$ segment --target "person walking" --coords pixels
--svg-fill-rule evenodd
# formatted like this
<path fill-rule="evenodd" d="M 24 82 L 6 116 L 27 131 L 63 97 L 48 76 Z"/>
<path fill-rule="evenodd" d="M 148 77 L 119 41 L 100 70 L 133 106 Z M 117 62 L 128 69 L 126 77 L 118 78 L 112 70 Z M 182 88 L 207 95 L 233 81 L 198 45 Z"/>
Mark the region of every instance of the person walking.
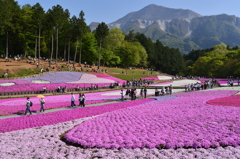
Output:
<path fill-rule="evenodd" d="M 23 115 L 25 115 L 29 112 L 31 115 L 32 113 L 30 109 L 31 105 L 32 107 L 32 102 L 31 102 L 29 97 L 27 97 L 27 100 L 25 114 Z"/>
<path fill-rule="evenodd" d="M 165 93 L 165 87 L 163 86 L 161 90 L 162 95 L 166 94 Z"/>
<path fill-rule="evenodd" d="M 40 102 L 40 107 L 41 105 L 40 110 L 41 113 L 43 111 L 44 112 L 45 101 L 44 98 L 40 98 L 39 100 Z"/>
<path fill-rule="evenodd" d="M 79 97 L 78 98 L 79 102 L 79 106 L 81 106 L 81 95 L 82 97 L 81 93 L 79 93 Z"/>
<path fill-rule="evenodd" d="M 141 88 L 140 93 L 141 98 L 143 99 L 143 96 L 144 92 L 143 88 Z"/>
<path fill-rule="evenodd" d="M 137 92 L 136 87 L 133 92 L 133 100 L 136 100 L 137 96 Z"/>
<path fill-rule="evenodd" d="M 81 98 L 80 105 L 81 107 L 85 107 L 85 95 L 83 94 L 82 93 Z"/>
<path fill-rule="evenodd" d="M 131 90 L 127 89 L 125 94 L 126 100 L 128 100 L 130 95 L 130 91 Z"/>
<path fill-rule="evenodd" d="M 169 94 L 172 95 L 172 92 L 173 88 L 171 84 L 169 87 Z"/>
<path fill-rule="evenodd" d="M 122 88 L 120 95 L 121 93 L 121 100 L 124 101 L 123 89 Z"/>
<path fill-rule="evenodd" d="M 71 107 L 75 106 L 75 97 L 73 93 L 71 93 Z"/>
<path fill-rule="evenodd" d="M 146 86 L 144 89 L 144 98 L 146 98 L 147 92 Z"/>

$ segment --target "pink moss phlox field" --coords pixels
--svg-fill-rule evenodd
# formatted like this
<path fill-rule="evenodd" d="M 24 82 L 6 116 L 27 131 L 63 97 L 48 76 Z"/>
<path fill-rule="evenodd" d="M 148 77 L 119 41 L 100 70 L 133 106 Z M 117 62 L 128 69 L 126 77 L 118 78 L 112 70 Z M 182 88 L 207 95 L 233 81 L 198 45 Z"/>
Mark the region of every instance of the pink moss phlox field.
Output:
<path fill-rule="evenodd" d="M 99 73 L 88 73 L 91 74 L 96 75 L 98 77 L 111 80 L 118 82 L 122 84 L 123 83 L 127 81 L 123 80 L 122 80 L 108 75 Z"/>
<path fill-rule="evenodd" d="M 24 114 L 25 112 L 26 107 L 25 104 L 21 105 L 18 104 L 14 106 L 0 106 L 0 116 L 4 116 L 16 114 Z M 71 103 L 69 101 L 67 102 L 53 102 L 45 103 L 44 109 L 46 110 L 53 109 L 61 108 L 70 107 Z M 40 104 L 38 101 L 36 104 L 35 102 L 31 108 L 31 111 L 36 112 L 40 111 Z M 92 101 L 87 101 L 86 100 L 85 105 L 101 103 L 107 102 L 107 100 L 94 100 Z M 74 103 L 77 105 L 79 105 L 79 102 L 77 101 Z"/>
<path fill-rule="evenodd" d="M 224 84 L 228 84 L 228 79 L 216 79 L 217 81 L 220 85 Z M 237 84 L 239 82 L 236 80 L 234 80 L 234 83 Z"/>
<path fill-rule="evenodd" d="M 222 146 L 236 146 L 240 144 L 240 122 L 239 118 L 240 110 L 238 107 L 226 107 L 210 105 L 206 103 L 208 100 L 228 96 L 237 92 L 235 91 L 198 91 L 186 93 L 178 94 L 179 98 L 160 102 L 149 103 L 112 112 L 102 115 L 79 125 L 65 135 L 65 139 L 72 143 L 79 144 L 85 147 L 110 148 L 181 148 L 206 148 Z"/>
<path fill-rule="evenodd" d="M 0 80 L 0 84 L 5 83 L 14 83 L 19 85 L 24 84 L 31 84 L 33 83 L 29 81 L 25 81 L 16 79 L 11 79 L 7 80 Z M 0 87 L 4 87 L 5 86 L 0 86 Z"/>
<path fill-rule="evenodd" d="M 144 79 L 148 80 L 149 79 L 158 80 L 160 79 L 156 76 L 148 76 L 150 77 L 145 77 L 140 79 Z"/>
<path fill-rule="evenodd" d="M 55 90 L 60 86 L 64 87 L 65 85 L 68 89 L 72 89 L 77 87 L 78 86 L 82 88 L 87 87 L 91 87 L 92 84 L 97 84 L 99 88 L 100 87 L 109 87 L 110 84 L 118 80 L 121 84 L 122 83 L 126 81 L 119 79 L 104 74 L 96 73 L 90 73 L 95 75 L 99 78 L 94 79 L 94 78 L 87 82 L 85 78 L 84 83 L 82 83 L 78 81 L 81 77 L 83 75 L 87 75 L 86 73 L 74 72 L 54 72 L 56 73 L 51 73 L 41 76 L 30 78 L 21 79 L 9 80 L 0 80 L 0 84 L 5 83 L 15 83 L 15 85 L 5 86 L 0 86 L 0 91 L 1 93 L 10 92 L 18 92 L 37 91 L 41 91 L 42 87 L 46 86 L 48 91 L 49 90 Z M 53 83 L 49 83 L 41 84 L 31 82 L 31 80 L 43 80 L 50 81 Z M 66 82 L 72 82 L 70 83 L 64 83 Z M 66 75 L 70 75 L 69 77 Z M 103 81 L 105 80 L 106 82 Z M 100 81 L 99 83 L 97 82 Z"/>
<path fill-rule="evenodd" d="M 23 114 L 26 108 L 26 98 L 16 98 L 14 99 L 4 99 L 0 100 L 0 116 L 16 114 Z M 45 109 L 51 109 L 62 108 L 70 106 L 71 95 L 58 95 L 54 96 L 46 96 L 45 99 L 46 103 L 45 105 Z M 120 95 L 103 95 L 101 94 L 114 92 L 116 91 L 108 91 L 106 92 L 87 93 L 85 94 L 86 100 L 86 105 L 91 104 L 101 103 L 105 102 L 109 100 L 118 100 L 120 99 Z M 35 97 L 31 97 L 30 99 L 33 103 L 33 107 L 32 105 L 31 110 L 35 111 L 39 111 L 40 107 L 40 105 L 39 98 Z M 78 100 L 78 94 L 75 94 L 75 99 Z M 76 104 L 78 104 L 78 101 L 76 101 Z"/>
<path fill-rule="evenodd" d="M 79 80 L 84 73 L 80 72 L 72 72 L 64 71 L 62 72 L 55 72 L 46 74 L 39 76 L 28 78 L 24 78 L 20 80 L 24 80 L 27 81 L 38 80 L 43 80 L 50 81 L 52 83 L 63 83 L 75 81 Z"/>
<path fill-rule="evenodd" d="M 208 104 L 213 105 L 228 106 L 238 106 L 239 108 L 240 104 L 240 95 L 233 95 L 231 96 L 219 98 L 214 99 L 207 101 Z"/>
<path fill-rule="evenodd" d="M 90 83 L 94 84 L 99 83 L 104 83 L 109 85 L 109 83 L 114 83 L 115 81 L 108 79 L 97 77 L 96 75 L 90 74 L 83 74 L 79 80 L 78 81 L 68 82 L 69 83 L 83 83 L 81 84 L 86 83 Z"/>
<path fill-rule="evenodd" d="M 73 120 L 97 115 L 102 114 L 108 112 L 114 111 L 119 109 L 123 109 L 129 107 L 135 106 L 146 102 L 150 102 L 154 100 L 155 99 L 143 99 L 139 100 L 136 100 L 132 101 L 124 102 L 124 105 L 122 102 L 118 103 L 107 104 L 99 106 L 89 107 L 80 108 L 60 111 L 48 113 L 43 114 L 29 115 L 13 118 L 1 119 L 0 122 L 0 133 L 8 132 L 18 130 L 29 128 L 38 127 L 42 126 L 55 124 Z"/>
<path fill-rule="evenodd" d="M 78 86 L 82 88 L 86 87 L 91 87 L 92 84 L 87 84 L 69 83 L 56 83 L 42 84 L 38 84 L 29 83 L 25 84 L 19 84 L 8 86 L 0 86 L 0 92 L 4 93 L 5 92 L 17 92 L 34 91 L 41 91 L 42 89 L 42 87 L 46 86 L 47 90 L 55 90 L 60 86 L 64 87 L 65 85 L 67 88 L 68 89 L 72 89 L 77 87 Z M 97 83 L 98 87 L 102 87 L 107 86 L 107 87 L 111 84 L 109 83 Z"/>
<path fill-rule="evenodd" d="M 169 85 L 173 83 L 172 81 L 167 81 L 169 82 L 164 82 L 160 83 L 150 84 L 150 86 L 154 86 L 157 85 L 157 86 L 161 84 L 162 85 L 169 84 Z"/>

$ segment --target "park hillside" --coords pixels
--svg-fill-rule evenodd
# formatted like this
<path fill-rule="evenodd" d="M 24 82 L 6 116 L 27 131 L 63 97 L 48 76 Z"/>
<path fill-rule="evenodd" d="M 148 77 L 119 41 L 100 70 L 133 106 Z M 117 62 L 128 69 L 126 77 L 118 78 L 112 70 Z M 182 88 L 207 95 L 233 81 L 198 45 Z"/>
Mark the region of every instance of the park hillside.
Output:
<path fill-rule="evenodd" d="M 168 158 L 177 159 L 207 159 L 240 158 L 240 78 L 240 47 L 216 43 L 210 46 L 214 38 L 210 38 L 209 47 L 194 49 L 183 55 L 182 50 L 165 45 L 163 40 L 153 39 L 141 32 L 130 29 L 126 34 L 118 28 L 111 27 L 103 22 L 97 25 L 96 29 L 92 31 L 85 21 L 85 13 L 81 10 L 78 16 L 70 16 L 70 11 L 57 4 L 46 12 L 40 4 L 19 6 L 17 1 L 11 0 L 0 0 L 0 75 L 5 78 L 0 78 L 0 158 L 7 159 L 22 158 L 27 159 L 107 159 L 156 159 Z M 202 17 L 189 11 L 193 16 Z M 171 25 L 173 32 L 175 27 L 175 23 Z M 172 10 L 171 15 L 175 15 L 175 11 Z"/>
<path fill-rule="evenodd" d="M 207 49 L 193 50 L 189 53 L 182 56 L 179 49 L 173 48 L 163 45 L 162 41 L 158 40 L 154 41 L 142 33 L 131 30 L 127 33 L 123 33 L 119 28 L 110 28 L 103 22 L 98 24 L 95 30 L 91 31 L 90 27 L 85 23 L 85 13 L 79 10 L 79 16 L 70 16 L 70 11 L 57 4 L 47 11 L 38 3 L 32 6 L 28 5 L 20 6 L 17 1 L 12 0 L 0 1 L 0 2 L 0 25 L 1 23 L 0 32 L 0 53 L 1 57 L 7 57 L 12 58 L 16 56 L 23 58 L 30 56 L 37 59 L 41 58 L 50 61 L 49 65 L 53 65 L 53 62 L 58 63 L 63 60 L 74 65 L 77 63 L 85 63 L 98 66 L 106 66 L 126 68 L 134 67 L 139 68 L 147 68 L 174 75 L 188 75 L 214 77 L 239 76 L 239 46 L 233 47 L 222 45 L 218 45 Z M 40 66 L 40 61 L 38 61 Z"/>

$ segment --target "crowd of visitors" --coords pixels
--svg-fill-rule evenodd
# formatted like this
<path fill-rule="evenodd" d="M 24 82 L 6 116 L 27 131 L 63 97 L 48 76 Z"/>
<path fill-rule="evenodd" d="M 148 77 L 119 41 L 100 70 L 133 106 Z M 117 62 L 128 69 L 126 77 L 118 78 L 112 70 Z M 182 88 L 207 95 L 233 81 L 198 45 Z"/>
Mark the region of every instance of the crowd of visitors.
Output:
<path fill-rule="evenodd" d="M 57 92 L 62 93 L 66 93 L 67 89 L 67 87 L 66 86 L 62 87 L 64 86 L 58 86 L 57 91 Z"/>
<path fill-rule="evenodd" d="M 203 90 L 215 87 L 217 83 L 216 79 L 212 78 L 212 79 L 204 81 L 206 82 L 201 83 L 197 82 L 197 83 L 185 85 L 185 92 L 187 92 L 197 90 Z"/>
<path fill-rule="evenodd" d="M 137 98 L 137 89 L 135 88 L 131 88 L 133 89 L 127 89 L 125 95 L 125 99 L 127 100 L 131 99 L 129 100 L 136 100 Z M 140 98 L 146 98 L 147 94 L 147 88 L 145 87 L 143 88 L 141 88 L 140 91 Z M 121 90 L 121 95 L 123 100 L 123 90 Z"/>
<path fill-rule="evenodd" d="M 147 86 L 154 83 L 154 79 L 141 79 L 141 78 L 138 80 L 134 79 L 131 81 L 124 82 L 122 85 L 123 88 L 130 87 L 138 87 Z"/>
<path fill-rule="evenodd" d="M 164 86 L 159 90 L 157 86 L 155 89 L 155 96 L 159 96 L 162 95 L 160 96 L 167 95 L 172 95 L 173 88 L 171 84 L 170 86 L 164 87 Z"/>

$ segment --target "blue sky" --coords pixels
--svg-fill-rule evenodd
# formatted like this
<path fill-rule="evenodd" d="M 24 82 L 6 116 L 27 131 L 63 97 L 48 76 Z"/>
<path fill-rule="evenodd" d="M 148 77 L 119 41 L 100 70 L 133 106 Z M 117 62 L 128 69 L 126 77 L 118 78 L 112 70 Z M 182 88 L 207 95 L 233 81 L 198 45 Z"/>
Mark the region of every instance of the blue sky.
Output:
<path fill-rule="evenodd" d="M 41 5 L 46 11 L 53 6 L 59 4 L 65 9 L 69 9 L 71 16 L 76 15 L 77 17 L 82 9 L 85 14 L 86 23 L 89 24 L 92 22 L 104 22 L 108 24 L 117 20 L 121 18 L 127 14 L 131 12 L 137 11 L 150 4 L 154 4 L 170 8 L 183 9 L 189 9 L 193 11 L 202 15 L 215 15 L 224 13 L 230 15 L 235 15 L 240 17 L 240 0 L 17 0 L 19 5 L 23 5 L 28 4 L 33 5 L 37 3 L 38 1 Z"/>

